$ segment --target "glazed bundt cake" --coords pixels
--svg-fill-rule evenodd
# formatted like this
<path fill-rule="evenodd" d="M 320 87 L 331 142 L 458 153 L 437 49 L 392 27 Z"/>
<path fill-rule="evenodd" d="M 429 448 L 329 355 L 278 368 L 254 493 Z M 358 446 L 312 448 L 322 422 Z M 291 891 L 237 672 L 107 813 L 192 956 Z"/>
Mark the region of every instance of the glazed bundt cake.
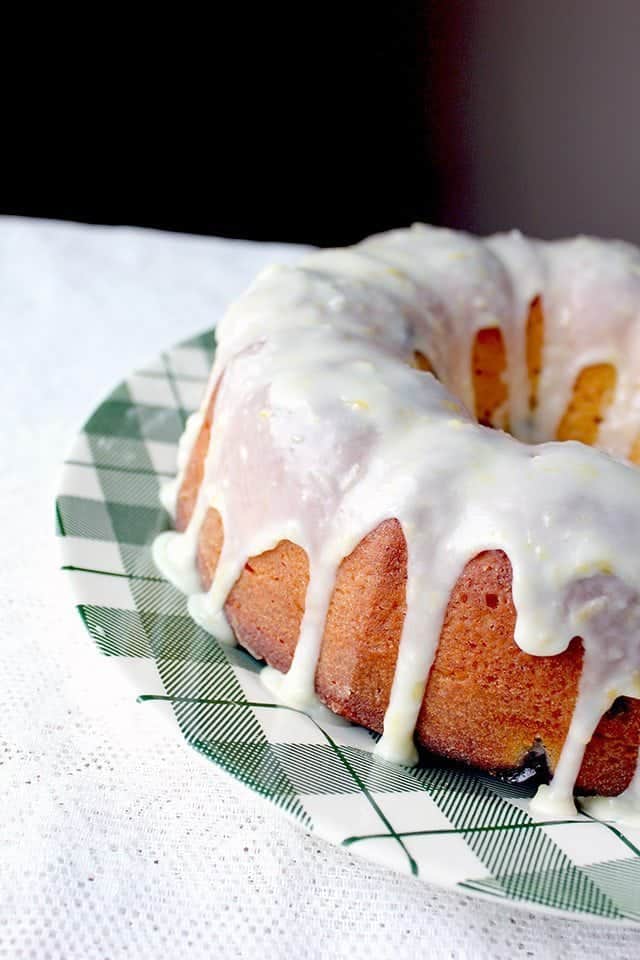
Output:
<path fill-rule="evenodd" d="M 316 696 L 337 714 L 382 733 L 376 749 L 385 759 L 413 764 L 418 746 L 493 771 L 514 769 L 533 752 L 545 753 L 552 779 L 532 802 L 547 815 L 575 812 L 573 792 L 601 795 L 588 803 L 598 815 L 640 820 L 640 472 L 632 463 L 640 461 L 640 252 L 627 244 L 583 238 L 542 244 L 515 233 L 479 240 L 465 234 L 418 225 L 367 239 L 350 249 L 313 252 L 297 266 L 268 268 L 230 309 L 217 329 L 218 350 L 207 394 L 181 440 L 177 481 L 163 493 L 178 532 L 163 533 L 154 544 L 155 563 L 188 594 L 191 616 L 221 640 L 236 640 L 268 664 L 262 677 L 283 701 L 305 708 Z"/>

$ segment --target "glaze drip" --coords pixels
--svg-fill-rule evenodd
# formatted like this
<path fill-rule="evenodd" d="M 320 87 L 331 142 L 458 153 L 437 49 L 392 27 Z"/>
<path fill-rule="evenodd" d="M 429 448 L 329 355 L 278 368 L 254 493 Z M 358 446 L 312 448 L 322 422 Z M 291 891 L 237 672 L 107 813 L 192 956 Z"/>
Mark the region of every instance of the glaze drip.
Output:
<path fill-rule="evenodd" d="M 574 715 L 551 785 L 537 794 L 534 807 L 543 813 L 574 812 L 573 789 L 587 744 L 602 715 L 617 696 L 640 697 L 640 473 L 627 462 L 578 443 L 551 443 L 579 372 L 591 363 L 613 364 L 618 372 L 616 392 L 598 432 L 600 447 L 620 458 L 630 453 L 640 417 L 640 254 L 628 245 L 582 238 L 549 244 L 530 241 L 516 233 L 480 241 L 463 234 L 421 226 L 372 237 L 352 249 L 314 252 L 295 267 L 269 267 L 230 309 L 217 329 L 218 349 L 207 396 L 181 444 L 179 477 L 164 499 L 174 500 L 198 426 L 215 391 L 215 422 L 195 508 L 186 532 L 161 534 L 153 548 L 161 572 L 191 595 L 189 608 L 196 621 L 223 640 L 234 639 L 224 616 L 224 602 L 248 559 L 288 539 L 306 550 L 310 576 L 299 640 L 287 675 L 266 669 L 265 680 L 281 699 L 297 707 L 311 704 L 327 612 L 339 566 L 365 536 L 390 517 L 399 521 L 408 547 L 406 610 L 392 690 L 378 752 L 389 759 L 412 764 L 417 758 L 413 735 L 451 591 L 466 563 L 483 550 L 503 549 L 512 563 L 517 645 L 537 657 L 562 653 L 576 635 L 584 640 L 584 663 Z M 508 418 L 513 435 L 477 425 L 473 417 L 472 345 L 478 330 L 501 329 L 507 354 Z M 199 528 L 209 507 L 219 510 L 225 540 L 210 590 L 201 594 L 195 563 Z M 527 317 L 536 296 L 544 304 L 545 338 L 536 409 L 531 410 L 526 355 Z M 624 794 L 607 804 L 607 816 L 640 817 L 640 772 Z M 438 377 L 413 367 L 416 351 L 428 358 Z"/>

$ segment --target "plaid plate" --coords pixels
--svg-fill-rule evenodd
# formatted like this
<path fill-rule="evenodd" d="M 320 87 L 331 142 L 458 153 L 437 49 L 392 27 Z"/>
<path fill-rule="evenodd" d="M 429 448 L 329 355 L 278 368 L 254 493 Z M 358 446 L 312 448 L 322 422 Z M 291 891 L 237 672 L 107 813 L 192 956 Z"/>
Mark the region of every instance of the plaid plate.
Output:
<path fill-rule="evenodd" d="M 187 616 L 184 596 L 159 576 L 151 561 L 150 542 L 170 523 L 157 498 L 160 483 L 174 474 L 176 449 L 187 415 L 199 405 L 215 350 L 212 331 L 180 345 L 118 386 L 89 418 L 68 459 L 56 505 L 58 533 L 62 539 L 64 569 L 70 573 L 81 618 L 103 655 L 116 658 L 136 685 L 142 710 L 149 702 L 163 703 L 192 747 L 294 817 L 304 828 L 365 857 L 431 882 L 537 907 L 623 922 L 640 921 L 640 830 L 623 829 L 581 815 L 570 820 L 534 821 L 527 812 L 527 788 L 504 784 L 484 775 L 443 762 L 427 768 L 407 769 L 373 757 L 374 735 L 329 716 L 311 716 L 276 704 L 258 681 L 260 665 L 245 652 L 222 647 Z"/>

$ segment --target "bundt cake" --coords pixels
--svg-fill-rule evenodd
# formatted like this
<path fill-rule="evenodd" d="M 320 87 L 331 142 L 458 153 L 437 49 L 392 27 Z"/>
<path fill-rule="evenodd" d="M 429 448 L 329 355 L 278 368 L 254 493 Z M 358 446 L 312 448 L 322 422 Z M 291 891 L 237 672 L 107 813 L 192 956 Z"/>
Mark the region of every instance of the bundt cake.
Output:
<path fill-rule="evenodd" d="M 540 788 L 532 805 L 543 815 L 575 814 L 574 792 L 600 795 L 587 801 L 597 815 L 640 822 L 640 470 L 640 344 L 640 250 L 622 243 L 583 238 L 544 244 L 513 233 L 482 240 L 457 232 L 418 225 L 369 238 L 352 248 L 314 252 L 297 265 L 269 267 L 230 309 L 217 328 L 217 355 L 202 409 L 191 417 L 180 445 L 178 478 L 162 495 L 179 531 L 163 533 L 153 546 L 158 569 L 187 593 L 192 617 L 222 641 L 236 640 L 266 663 L 263 679 L 282 701 L 305 708 L 316 696 L 332 711 L 382 734 L 376 749 L 387 760 L 413 764 L 417 746 L 494 771 L 514 769 L 533 753 L 545 753 L 552 783 Z"/>

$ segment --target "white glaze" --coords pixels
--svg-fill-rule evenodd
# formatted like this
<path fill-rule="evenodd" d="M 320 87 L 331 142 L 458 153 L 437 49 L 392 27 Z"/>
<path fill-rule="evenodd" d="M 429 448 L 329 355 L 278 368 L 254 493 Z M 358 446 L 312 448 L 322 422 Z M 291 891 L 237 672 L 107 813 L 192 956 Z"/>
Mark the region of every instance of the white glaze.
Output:
<path fill-rule="evenodd" d="M 628 245 L 581 238 L 544 245 L 513 233 L 482 242 L 467 235 L 420 225 L 371 238 L 348 250 L 323 251 L 307 256 L 300 266 L 268 268 L 230 309 L 218 328 L 216 361 L 200 418 L 216 388 L 215 422 L 195 511 L 185 534 L 163 533 L 153 549 L 158 568 L 190 594 L 190 613 L 220 639 L 232 641 L 223 606 L 246 561 L 290 539 L 308 554 L 310 577 L 300 635 L 292 665 L 286 676 L 265 675 L 283 700 L 299 708 L 313 701 L 316 670 L 328 607 L 340 563 L 383 519 L 396 518 L 402 526 L 408 549 L 407 609 L 391 696 L 378 752 L 387 758 L 408 764 L 416 759 L 413 734 L 451 590 L 467 562 L 484 549 L 503 549 L 512 562 L 517 645 L 532 655 L 560 654 L 576 634 L 584 638 L 584 666 L 573 720 L 551 786 L 537 795 L 535 809 L 541 813 L 574 811 L 573 788 L 586 746 L 600 718 L 618 695 L 640 697 L 640 471 L 626 463 L 578 443 L 522 443 L 553 437 L 580 369 L 596 362 L 614 363 L 618 372 L 617 393 L 601 428 L 602 445 L 613 454 L 628 455 L 640 416 L 640 253 Z M 474 408 L 471 349 L 478 329 L 500 326 L 508 354 L 509 405 L 496 418 L 498 426 L 508 417 L 515 437 L 477 425 L 461 404 Z M 225 541 L 210 591 L 202 595 L 194 575 L 198 531 L 209 505 L 220 511 Z M 544 302 L 545 338 L 538 408 L 529 412 L 525 336 L 529 304 L 539 294 Z M 640 773 L 613 810 L 629 818 L 640 810 Z M 440 381 L 410 366 L 416 349 L 430 357 Z M 181 446 L 179 484 L 199 425 L 194 419 Z"/>

